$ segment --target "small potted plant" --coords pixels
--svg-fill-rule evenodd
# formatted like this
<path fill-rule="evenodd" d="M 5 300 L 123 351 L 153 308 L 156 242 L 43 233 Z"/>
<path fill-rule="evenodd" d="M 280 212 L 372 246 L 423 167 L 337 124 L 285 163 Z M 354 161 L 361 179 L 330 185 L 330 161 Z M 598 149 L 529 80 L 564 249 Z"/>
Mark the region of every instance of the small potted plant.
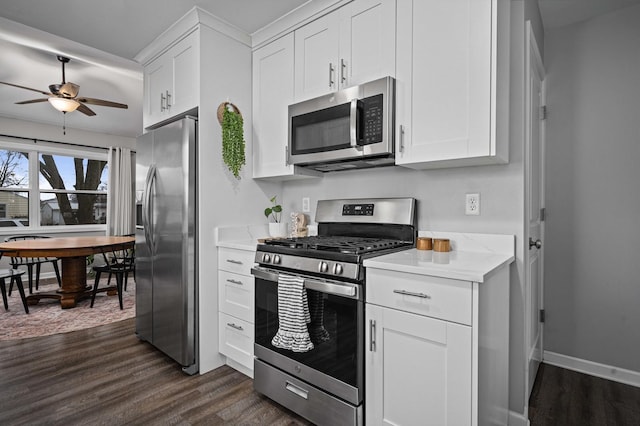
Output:
<path fill-rule="evenodd" d="M 287 223 L 281 223 L 282 211 L 282 206 L 277 203 L 276 195 L 269 199 L 272 205 L 268 207 L 264 210 L 264 214 L 267 219 L 270 220 L 269 227 L 269 233 L 272 238 L 287 237 Z"/>

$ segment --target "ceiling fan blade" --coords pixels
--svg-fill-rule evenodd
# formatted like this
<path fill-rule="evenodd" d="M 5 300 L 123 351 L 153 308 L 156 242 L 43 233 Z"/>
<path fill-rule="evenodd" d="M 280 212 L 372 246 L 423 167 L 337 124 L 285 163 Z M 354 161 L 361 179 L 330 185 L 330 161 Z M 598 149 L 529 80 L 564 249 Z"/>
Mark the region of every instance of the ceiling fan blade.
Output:
<path fill-rule="evenodd" d="M 96 114 L 95 112 L 88 107 L 82 103 L 81 102 L 77 109 L 77 111 L 79 111 L 88 116 L 95 116 Z M 76 99 L 79 101 L 81 100 Z"/>
<path fill-rule="evenodd" d="M 38 98 L 40 99 L 35 99 L 18 102 L 15 102 L 15 104 L 29 104 L 43 102 L 45 102 L 49 99 L 47 98 Z"/>
<path fill-rule="evenodd" d="M 76 100 L 80 102 L 95 105 L 111 107 L 126 109 L 128 109 L 128 105 L 100 99 L 81 97 L 83 98 L 77 98 Z"/>
<path fill-rule="evenodd" d="M 31 88 L 24 86 L 19 85 L 5 82 L 0 82 L 0 84 L 3 84 L 11 86 L 28 90 L 40 93 L 44 95 L 51 95 L 52 93 L 47 92 L 36 89 Z"/>

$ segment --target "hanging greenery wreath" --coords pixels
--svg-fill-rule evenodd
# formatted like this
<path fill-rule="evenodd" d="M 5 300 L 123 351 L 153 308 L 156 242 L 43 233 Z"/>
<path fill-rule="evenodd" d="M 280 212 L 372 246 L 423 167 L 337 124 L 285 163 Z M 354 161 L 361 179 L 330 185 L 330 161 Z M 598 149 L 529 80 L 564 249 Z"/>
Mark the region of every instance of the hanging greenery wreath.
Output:
<path fill-rule="evenodd" d="M 224 102 L 218 107 L 217 116 L 222 128 L 222 154 L 224 162 L 235 178 L 239 179 L 242 166 L 246 164 L 245 153 L 245 142 L 243 134 L 243 118 L 238 108 L 233 104 L 229 102 Z"/>

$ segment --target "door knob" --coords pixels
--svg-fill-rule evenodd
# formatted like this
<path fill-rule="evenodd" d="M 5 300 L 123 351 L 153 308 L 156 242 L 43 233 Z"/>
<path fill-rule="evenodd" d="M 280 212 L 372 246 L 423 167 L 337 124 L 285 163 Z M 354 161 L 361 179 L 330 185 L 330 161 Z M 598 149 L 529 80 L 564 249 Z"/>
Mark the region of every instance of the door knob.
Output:
<path fill-rule="evenodd" d="M 542 243 L 540 239 L 537 239 L 535 242 L 530 236 L 529 238 L 529 249 L 533 248 L 534 247 L 538 249 L 539 249 L 542 247 Z"/>

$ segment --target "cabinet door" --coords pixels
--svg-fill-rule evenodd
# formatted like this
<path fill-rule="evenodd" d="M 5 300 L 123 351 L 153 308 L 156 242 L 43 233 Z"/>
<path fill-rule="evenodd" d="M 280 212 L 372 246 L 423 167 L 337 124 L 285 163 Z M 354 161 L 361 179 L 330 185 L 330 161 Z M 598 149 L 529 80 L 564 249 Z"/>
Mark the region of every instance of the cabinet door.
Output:
<path fill-rule="evenodd" d="M 186 37 L 170 49 L 168 53 L 172 71 L 172 79 L 167 89 L 169 91 L 167 100 L 170 116 L 185 112 L 190 109 L 198 106 L 199 70 L 199 33 L 196 31 Z"/>
<path fill-rule="evenodd" d="M 367 423 L 379 425 L 470 425 L 472 418 L 472 389 L 471 352 L 472 338 L 470 327 L 374 305 L 366 304 L 366 348 L 365 363 L 366 379 L 365 406 Z"/>
<path fill-rule="evenodd" d="M 492 44 L 495 39 L 495 14 L 496 0 L 398 0 L 397 79 L 397 106 L 398 142 L 396 164 L 419 168 L 433 166 L 433 162 L 447 162 L 455 166 L 455 161 L 495 155 L 495 136 L 493 126 L 495 102 L 492 98 Z M 462 160 L 459 165 L 473 164 Z"/>
<path fill-rule="evenodd" d="M 165 114 L 167 106 L 166 101 L 166 92 L 171 81 L 171 68 L 165 57 L 160 57 L 144 67 L 144 105 L 143 124 L 145 128 L 162 120 Z"/>
<path fill-rule="evenodd" d="M 295 31 L 295 94 L 296 102 L 325 94 L 337 89 L 338 85 L 340 18 L 341 8 L 300 28 Z"/>
<path fill-rule="evenodd" d="M 340 49 L 340 57 L 336 74 L 338 79 L 339 87 L 344 88 L 387 76 L 395 76 L 395 43 L 396 37 L 395 0 L 357 0 L 344 7 L 343 18 L 341 22 Z"/>
<path fill-rule="evenodd" d="M 288 128 L 288 105 L 294 102 L 294 35 L 291 33 L 253 52 L 253 178 L 259 178 L 292 175 L 294 170 L 293 166 L 287 164 Z"/>

